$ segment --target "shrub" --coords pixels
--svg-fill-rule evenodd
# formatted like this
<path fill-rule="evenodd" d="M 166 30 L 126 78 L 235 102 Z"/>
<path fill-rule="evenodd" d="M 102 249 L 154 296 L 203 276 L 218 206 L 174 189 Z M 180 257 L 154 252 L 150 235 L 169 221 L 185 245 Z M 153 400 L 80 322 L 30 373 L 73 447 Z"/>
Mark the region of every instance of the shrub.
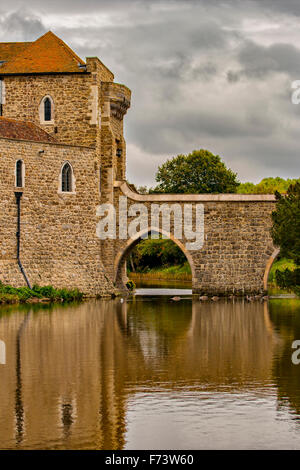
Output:
<path fill-rule="evenodd" d="M 135 290 L 136 286 L 136 285 L 133 280 L 128 280 L 126 284 L 126 288 L 127 287 L 129 291 L 131 291 Z"/>
<path fill-rule="evenodd" d="M 296 268 L 295 270 L 291 270 L 287 268 L 284 271 L 276 270 L 275 277 L 277 285 L 282 288 L 291 289 L 295 291 L 298 296 L 300 293 L 300 268 Z"/>
<path fill-rule="evenodd" d="M 34 285 L 32 289 L 25 287 L 17 288 L 4 284 L 0 282 L 0 303 L 12 303 L 19 302 L 23 303 L 27 301 L 31 298 L 46 298 L 53 302 L 56 301 L 68 302 L 82 300 L 84 294 L 77 289 L 56 289 L 52 286 L 42 286 Z"/>

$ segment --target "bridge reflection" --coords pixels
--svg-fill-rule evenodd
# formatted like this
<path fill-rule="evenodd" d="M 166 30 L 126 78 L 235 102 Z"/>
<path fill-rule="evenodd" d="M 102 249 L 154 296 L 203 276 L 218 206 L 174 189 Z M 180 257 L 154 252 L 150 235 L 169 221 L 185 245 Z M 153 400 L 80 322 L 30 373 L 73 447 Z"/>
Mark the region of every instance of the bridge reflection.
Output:
<path fill-rule="evenodd" d="M 142 388 L 144 392 L 159 387 L 168 390 L 194 390 L 226 388 L 230 392 L 259 387 L 274 380 L 274 358 L 279 357 L 285 345 L 273 315 L 270 319 L 267 303 L 204 303 L 186 300 L 170 304 L 169 299 L 153 302 L 137 298 L 121 303 L 119 298 L 112 301 L 93 301 L 74 307 L 54 307 L 50 310 L 32 309 L 26 313 L 18 311 L 2 316 L 0 320 L 0 337 L 4 339 L 7 347 L 7 366 L 0 366 L 0 448 L 80 448 L 121 449 L 125 446 L 128 400 Z"/>

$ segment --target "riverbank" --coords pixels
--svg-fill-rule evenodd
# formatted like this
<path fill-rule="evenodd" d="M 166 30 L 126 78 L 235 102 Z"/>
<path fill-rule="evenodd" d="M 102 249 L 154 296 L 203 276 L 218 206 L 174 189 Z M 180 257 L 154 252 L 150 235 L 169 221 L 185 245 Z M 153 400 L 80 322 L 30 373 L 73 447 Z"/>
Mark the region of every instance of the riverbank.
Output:
<path fill-rule="evenodd" d="M 147 281 L 154 280 L 176 281 L 191 282 L 192 280 L 192 276 L 190 267 L 188 263 L 184 263 L 183 265 L 178 265 L 156 268 L 151 269 L 146 272 L 128 272 L 128 277 L 134 281 L 143 280 Z"/>
<path fill-rule="evenodd" d="M 79 301 L 83 299 L 84 294 L 77 289 L 56 289 L 52 286 L 45 286 L 41 287 L 36 285 L 31 289 L 27 287 L 16 288 L 9 285 L 5 285 L 0 282 L 0 304 L 13 304 L 36 303 L 66 302 Z"/>
<path fill-rule="evenodd" d="M 275 276 L 276 270 L 281 271 L 285 271 L 286 269 L 293 270 L 294 270 L 296 266 L 292 260 L 284 258 L 283 258 L 274 262 L 272 266 L 269 274 L 269 278 L 268 280 L 271 285 L 276 287 L 276 280 Z"/>
<path fill-rule="evenodd" d="M 84 299 L 84 294 L 77 289 L 56 289 L 52 286 L 33 286 L 33 290 L 27 287 L 15 288 L 9 285 L 5 285 L 0 282 L 0 305 L 11 304 L 23 304 L 60 302 L 62 303 L 67 302 L 80 301 Z M 168 266 L 163 268 L 152 269 L 145 272 L 128 272 L 128 277 L 137 284 L 148 283 L 155 284 L 155 281 L 170 283 L 171 282 L 181 283 L 184 285 L 191 285 L 192 281 L 192 276 L 189 264 L 187 262 L 181 265 Z M 283 271 L 288 268 L 293 270 L 294 266 L 292 261 L 283 258 L 275 262 L 271 269 L 269 277 L 269 284 L 271 288 L 277 288 L 275 280 L 275 273 L 277 269 Z"/>
<path fill-rule="evenodd" d="M 184 263 L 183 265 L 177 265 L 152 269 L 145 272 L 128 272 L 128 277 L 136 282 L 137 281 L 154 281 L 158 280 L 169 281 L 175 281 L 192 282 L 192 276 L 190 267 L 188 263 Z M 283 258 L 279 260 L 274 262 L 270 271 L 269 278 L 269 283 L 272 288 L 277 288 L 275 277 L 276 270 L 283 271 L 286 269 L 291 269 L 291 270 L 295 268 L 293 261 Z"/>

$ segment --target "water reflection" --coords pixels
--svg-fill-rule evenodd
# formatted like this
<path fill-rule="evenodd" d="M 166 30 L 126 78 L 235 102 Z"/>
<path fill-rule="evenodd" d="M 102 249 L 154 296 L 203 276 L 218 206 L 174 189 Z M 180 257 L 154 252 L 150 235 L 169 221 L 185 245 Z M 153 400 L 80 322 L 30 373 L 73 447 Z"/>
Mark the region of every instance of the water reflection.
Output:
<path fill-rule="evenodd" d="M 154 298 L 138 296 L 123 302 L 119 299 L 108 301 L 91 301 L 80 305 L 5 309 L 0 312 L 0 338 L 5 341 L 7 350 L 7 364 L 0 367 L 0 448 L 83 448 L 88 449 L 159 448 L 253 448 L 300 447 L 297 421 L 300 415 L 300 367 L 291 363 L 291 344 L 294 339 L 300 339 L 300 300 L 273 300 L 269 303 L 226 302 L 206 303 L 188 299 L 173 303 L 169 297 Z M 296 427 L 290 424 L 296 419 Z"/>
<path fill-rule="evenodd" d="M 277 378 L 276 382 L 278 389 L 278 406 L 282 408 L 290 406 L 295 419 L 299 420 L 300 414 L 300 367 L 292 363 L 291 356 L 293 351 L 291 348 L 292 342 L 296 339 L 300 339 L 300 301 L 296 299 L 275 299 L 270 304 L 270 318 L 278 335 L 282 338 L 281 348 L 277 352 L 274 358 L 273 369 L 273 375 Z"/>

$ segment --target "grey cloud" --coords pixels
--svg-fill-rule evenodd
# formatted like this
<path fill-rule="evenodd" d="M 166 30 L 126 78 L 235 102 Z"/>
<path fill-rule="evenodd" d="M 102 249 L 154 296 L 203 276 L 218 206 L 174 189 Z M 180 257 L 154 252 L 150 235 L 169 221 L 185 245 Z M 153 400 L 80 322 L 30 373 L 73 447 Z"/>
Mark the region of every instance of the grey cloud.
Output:
<path fill-rule="evenodd" d="M 32 13 L 25 10 L 21 11 L 18 11 L 7 14 L 0 15 L 1 36 L 4 40 L 8 40 L 15 41 L 19 38 L 24 41 L 34 40 L 38 37 L 46 32 L 46 29 L 41 19 L 36 15 Z"/>
<path fill-rule="evenodd" d="M 211 62 L 207 62 L 197 67 L 191 69 L 190 74 L 190 78 L 193 79 L 200 79 L 206 81 L 212 78 L 218 74 L 218 65 Z"/>
<path fill-rule="evenodd" d="M 273 133 L 279 125 L 278 120 L 272 118 L 265 112 L 263 102 L 260 111 L 261 115 L 254 113 L 249 110 L 244 112 L 243 116 L 239 113 L 236 115 L 230 113 L 230 110 L 220 108 L 211 110 L 205 106 L 201 109 L 191 104 L 191 108 L 180 112 L 180 103 L 178 106 L 178 112 L 170 112 L 161 114 L 157 113 L 156 120 L 152 114 L 142 121 L 138 120 L 129 132 L 130 138 L 147 151 L 153 153 L 176 153 L 179 141 L 182 148 L 188 147 L 190 142 L 195 141 L 200 143 L 210 138 L 214 138 L 226 140 L 259 138 L 261 139 L 271 137 Z"/>
<path fill-rule="evenodd" d="M 252 0 L 256 3 L 256 7 L 260 6 L 265 9 L 272 12 L 279 12 L 285 14 L 289 14 L 297 16 L 300 16 L 300 4 L 298 0 L 283 0 L 285 1 L 279 0 Z"/>
<path fill-rule="evenodd" d="M 240 77 L 240 72 L 231 70 L 230 69 L 227 73 L 227 79 L 229 83 L 235 83 L 239 81 Z"/>
<path fill-rule="evenodd" d="M 29 7 L 33 10 L 40 11 L 46 11 L 49 13 L 86 13 L 90 12 L 91 13 L 101 10 L 111 10 L 113 8 L 121 9 L 127 1 L 123 0 L 68 0 L 53 0 L 45 2 L 38 0 L 30 0 L 30 3 L 26 2 L 23 0 L 1 0 L 1 9 L 23 9 L 25 5 Z M 132 0 L 133 5 L 139 3 L 139 1 Z"/>
<path fill-rule="evenodd" d="M 177 8 L 181 11 L 183 3 L 186 6 L 200 5 L 205 6 L 206 0 L 53 0 L 49 1 L 41 0 L 30 0 L 30 2 L 23 0 L 1 0 L 1 10 L 21 10 L 27 7 L 42 14 L 60 14 L 67 15 L 74 14 L 92 15 L 96 13 L 113 13 L 117 15 L 125 13 L 131 14 L 133 12 L 137 15 L 144 12 L 144 16 L 155 8 L 161 7 L 162 12 Z M 218 0 L 213 0 L 213 3 Z"/>
<path fill-rule="evenodd" d="M 238 18 L 240 10 L 245 18 L 249 12 L 264 11 L 271 14 L 276 12 L 298 16 L 300 15 L 300 4 L 298 0 L 230 0 L 221 3 L 220 0 L 210 0 L 209 7 L 207 0 L 83 0 L 52 0 L 46 2 L 42 0 L 30 0 L 30 3 L 20 0 L 1 0 L 1 9 L 18 9 L 27 6 L 36 11 L 52 13 L 75 14 L 82 13 L 86 14 L 88 13 L 92 14 L 96 12 L 118 12 L 127 10 L 132 11 L 143 10 L 150 11 L 153 6 L 171 7 L 176 8 L 177 4 L 180 8 L 184 4 L 194 8 L 200 6 L 208 10 L 213 9 L 215 14 L 221 11 L 225 16 L 227 10 L 229 17 L 234 16 Z"/>
<path fill-rule="evenodd" d="M 282 72 L 292 76 L 300 76 L 300 50 L 293 45 L 287 44 L 274 44 L 268 47 L 261 46 L 252 42 L 247 42 L 242 48 L 238 56 L 238 60 L 244 68 L 240 73 L 249 77 L 262 79 L 268 74 L 276 72 Z"/>

